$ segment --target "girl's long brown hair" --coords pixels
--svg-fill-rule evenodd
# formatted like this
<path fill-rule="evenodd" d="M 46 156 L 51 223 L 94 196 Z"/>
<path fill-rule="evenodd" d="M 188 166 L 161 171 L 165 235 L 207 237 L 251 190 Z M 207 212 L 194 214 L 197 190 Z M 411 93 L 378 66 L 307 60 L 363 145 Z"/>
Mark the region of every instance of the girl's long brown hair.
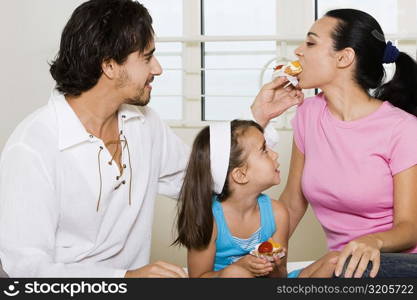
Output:
<path fill-rule="evenodd" d="M 213 229 L 212 198 L 214 194 L 213 189 L 213 179 L 211 174 L 210 161 L 210 134 L 208 126 L 201 130 L 194 141 L 183 184 L 179 195 L 177 223 L 178 236 L 173 244 L 182 245 L 190 249 L 205 249 L 208 245 L 210 241 Z M 227 178 L 231 170 L 244 164 L 245 160 L 243 149 L 239 144 L 239 138 L 243 136 L 249 127 L 254 127 L 263 132 L 263 128 L 255 122 L 244 120 L 233 120 L 231 123 L 231 145 L 229 165 L 225 184 L 221 193 L 218 198 L 221 202 L 231 195 Z"/>

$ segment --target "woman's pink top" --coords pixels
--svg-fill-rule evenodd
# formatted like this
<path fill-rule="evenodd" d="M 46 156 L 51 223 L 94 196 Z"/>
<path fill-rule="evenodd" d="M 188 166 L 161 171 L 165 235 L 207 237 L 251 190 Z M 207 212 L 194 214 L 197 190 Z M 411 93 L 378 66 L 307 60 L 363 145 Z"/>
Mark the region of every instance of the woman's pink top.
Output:
<path fill-rule="evenodd" d="M 311 205 L 326 234 L 329 250 L 340 250 L 350 241 L 364 235 L 372 233 L 386 231 L 393 228 L 393 176 L 417 164 L 417 118 L 385 101 L 375 112 L 358 120 L 347 122 L 335 118 L 329 111 L 323 93 L 307 99 L 298 107 L 296 115 L 292 122 L 295 142 L 298 148 L 306 156 L 302 178 L 302 189 L 306 198 Z M 417 253 L 417 246 L 407 252 Z"/>

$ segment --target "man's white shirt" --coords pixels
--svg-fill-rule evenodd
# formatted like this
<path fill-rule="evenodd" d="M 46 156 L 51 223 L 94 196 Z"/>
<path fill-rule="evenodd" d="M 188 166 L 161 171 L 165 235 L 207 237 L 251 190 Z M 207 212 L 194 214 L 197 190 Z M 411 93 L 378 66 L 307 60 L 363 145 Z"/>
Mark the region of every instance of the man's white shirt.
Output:
<path fill-rule="evenodd" d="M 151 108 L 122 105 L 118 112 L 119 128 L 129 144 L 123 148 L 122 163 L 126 166 L 121 177 L 117 165 L 113 162 L 110 166 L 111 156 L 101 140 L 89 134 L 63 96 L 54 90 L 49 103 L 26 118 L 16 129 L 8 141 L 0 159 L 0 249 L 3 266 L 10 277 L 123 277 L 126 271 L 143 266 L 149 262 L 154 203 L 157 192 L 175 198 L 181 186 L 189 149 L 159 118 Z M 129 205 L 129 191 L 131 187 L 131 205 Z M 97 203 L 101 192 L 100 204 L 97 212 Z"/>

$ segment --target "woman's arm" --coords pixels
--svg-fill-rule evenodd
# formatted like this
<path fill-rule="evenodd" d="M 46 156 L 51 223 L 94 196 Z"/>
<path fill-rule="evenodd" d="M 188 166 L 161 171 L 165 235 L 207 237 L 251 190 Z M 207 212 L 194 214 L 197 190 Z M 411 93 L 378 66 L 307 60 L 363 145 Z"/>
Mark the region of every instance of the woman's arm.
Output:
<path fill-rule="evenodd" d="M 390 231 L 375 234 L 375 237 L 381 240 L 382 244 L 381 248 L 381 252 L 400 252 L 416 246 L 417 242 L 417 165 L 400 172 L 394 176 L 394 226 Z"/>
<path fill-rule="evenodd" d="M 275 259 L 275 267 L 268 277 L 287 277 L 287 267 L 286 269 L 287 263 L 288 247 L 289 225 L 289 215 L 286 206 L 282 203 L 273 199 L 271 202 L 276 226 L 276 230 L 272 238 L 276 242 L 280 243 L 286 252 L 286 256 L 280 259 Z"/>
<path fill-rule="evenodd" d="M 294 231 L 301 219 L 304 215 L 308 207 L 308 203 L 303 194 L 301 187 L 301 180 L 304 167 L 304 154 L 299 150 L 294 141 L 293 141 L 291 161 L 290 166 L 288 178 L 286 186 L 283 192 L 280 197 L 280 201 L 285 205 L 288 211 L 289 215 L 289 236 L 290 238 Z"/>
<path fill-rule="evenodd" d="M 361 277 L 370 260 L 373 264 L 370 276 L 372 277 L 376 276 L 380 263 L 380 252 L 400 252 L 413 247 L 417 244 L 417 165 L 414 166 L 394 175 L 394 218 L 392 230 L 366 235 L 350 242 L 341 252 L 336 269 L 336 275 L 340 276 L 344 264 L 347 258 L 352 255 L 351 259 L 345 273 L 345 277 Z"/>

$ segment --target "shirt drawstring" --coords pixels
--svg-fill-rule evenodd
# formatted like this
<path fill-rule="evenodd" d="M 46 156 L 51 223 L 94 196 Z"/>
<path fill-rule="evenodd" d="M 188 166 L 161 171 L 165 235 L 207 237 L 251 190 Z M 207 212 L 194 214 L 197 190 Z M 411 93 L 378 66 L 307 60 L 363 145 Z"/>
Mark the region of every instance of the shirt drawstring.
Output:
<path fill-rule="evenodd" d="M 131 200 L 132 178 L 132 169 L 131 162 L 130 151 L 127 139 L 125 135 L 123 135 L 124 139 L 114 140 L 116 141 L 111 141 L 105 144 L 106 147 L 113 144 L 117 144 L 117 147 L 111 158 L 111 159 L 108 163 L 109 165 L 113 165 L 112 164 L 119 148 L 120 143 L 124 142 L 124 146 L 122 148 L 122 154 L 124 150 L 127 147 L 129 166 L 130 175 L 129 182 L 129 207 L 131 204 Z M 98 154 L 98 166 L 100 182 L 100 186 L 99 195 L 97 203 L 97 207 L 96 209 L 98 213 L 102 192 L 102 175 L 101 170 L 100 157 L 101 153 L 104 149 L 101 145 Z M 120 175 L 116 176 L 116 180 L 119 180 L 122 176 L 126 167 L 126 164 L 123 164 L 121 169 L 120 171 Z M 126 183 L 126 181 L 124 180 L 118 184 L 113 190 L 117 190 L 121 185 Z M 122 136 L 123 131 L 119 132 Z"/>
<path fill-rule="evenodd" d="M 127 147 L 128 157 L 130 174 L 129 179 L 129 205 L 131 205 L 131 198 L 132 180 L 132 169 L 130 153 L 129 145 L 126 137 L 123 134 L 123 136 L 125 140 L 125 147 Z"/>
<path fill-rule="evenodd" d="M 99 196 L 98 198 L 96 211 L 98 212 L 101 198 L 102 188 L 102 177 L 101 170 L 100 157 L 101 153 L 104 148 L 101 146 L 100 145 L 100 149 L 98 153 L 98 167 L 99 171 L 100 183 Z"/>

